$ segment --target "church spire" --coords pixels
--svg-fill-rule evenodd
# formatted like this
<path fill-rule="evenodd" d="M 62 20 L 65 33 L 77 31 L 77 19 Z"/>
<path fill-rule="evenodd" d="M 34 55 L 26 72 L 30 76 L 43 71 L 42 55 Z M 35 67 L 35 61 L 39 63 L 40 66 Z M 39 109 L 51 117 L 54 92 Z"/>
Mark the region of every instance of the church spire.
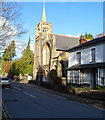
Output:
<path fill-rule="evenodd" d="M 46 22 L 46 17 L 45 4 L 45 0 L 43 3 L 43 8 L 42 21 L 45 22 Z"/>

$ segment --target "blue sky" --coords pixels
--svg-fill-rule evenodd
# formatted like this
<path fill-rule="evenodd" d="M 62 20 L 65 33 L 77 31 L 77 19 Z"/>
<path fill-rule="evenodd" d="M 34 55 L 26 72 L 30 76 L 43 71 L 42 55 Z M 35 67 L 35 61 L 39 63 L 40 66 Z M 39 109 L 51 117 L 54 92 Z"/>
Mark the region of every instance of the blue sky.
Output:
<path fill-rule="evenodd" d="M 89 33 L 93 34 L 94 37 L 98 34 L 102 32 L 103 32 L 103 2 L 46 2 L 46 10 L 47 22 L 51 22 L 53 26 L 53 32 L 54 34 L 67 35 L 77 36 L 79 34 L 85 34 L 86 32 Z M 21 16 L 22 20 L 24 23 L 24 27 L 28 29 L 29 31 L 28 33 L 24 35 L 21 39 L 22 40 L 25 42 L 28 42 L 29 36 L 30 38 L 35 40 L 35 30 L 36 26 L 41 20 L 42 16 L 43 2 L 22 2 L 20 3 L 21 7 L 21 11 L 22 15 Z M 34 42 L 30 43 L 33 44 L 33 43 Z"/>

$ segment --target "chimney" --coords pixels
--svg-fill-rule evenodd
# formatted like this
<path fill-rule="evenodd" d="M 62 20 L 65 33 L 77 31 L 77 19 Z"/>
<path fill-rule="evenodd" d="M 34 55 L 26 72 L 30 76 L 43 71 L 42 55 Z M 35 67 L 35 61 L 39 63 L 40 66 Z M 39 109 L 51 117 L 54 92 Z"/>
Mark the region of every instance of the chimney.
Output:
<path fill-rule="evenodd" d="M 79 44 L 83 44 L 83 43 L 87 42 L 87 39 L 80 39 L 79 42 Z"/>
<path fill-rule="evenodd" d="M 82 44 L 88 41 L 87 40 L 84 36 L 81 35 L 79 40 L 79 44 Z"/>

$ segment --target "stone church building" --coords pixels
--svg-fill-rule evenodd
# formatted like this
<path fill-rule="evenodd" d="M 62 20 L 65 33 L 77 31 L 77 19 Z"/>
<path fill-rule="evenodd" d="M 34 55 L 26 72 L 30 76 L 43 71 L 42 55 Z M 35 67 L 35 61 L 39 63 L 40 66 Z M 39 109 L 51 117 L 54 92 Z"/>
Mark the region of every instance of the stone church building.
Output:
<path fill-rule="evenodd" d="M 68 57 L 68 53 L 64 52 L 65 50 L 70 49 L 70 48 L 76 46 L 74 45 L 79 45 L 79 38 L 66 36 L 61 35 L 53 34 L 52 29 L 52 23 L 47 22 L 46 18 L 45 5 L 43 6 L 42 19 L 37 26 L 36 29 L 35 47 L 34 48 L 34 62 L 33 75 L 34 79 L 40 81 L 41 78 L 43 81 L 47 81 L 48 79 L 48 72 L 52 70 L 53 69 L 57 70 L 57 72 L 58 76 L 62 77 L 66 77 L 66 72 Z"/>

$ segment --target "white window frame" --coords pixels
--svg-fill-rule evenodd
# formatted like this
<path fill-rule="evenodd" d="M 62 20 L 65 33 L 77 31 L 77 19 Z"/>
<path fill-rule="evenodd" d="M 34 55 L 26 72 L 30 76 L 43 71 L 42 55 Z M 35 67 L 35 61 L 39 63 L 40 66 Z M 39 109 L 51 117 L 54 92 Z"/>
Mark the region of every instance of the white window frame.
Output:
<path fill-rule="evenodd" d="M 92 48 L 91 50 L 90 48 L 90 62 L 95 62 L 96 58 L 96 48 Z"/>
<path fill-rule="evenodd" d="M 76 58 L 77 64 L 81 64 L 81 52 L 77 52 L 76 54 Z"/>

